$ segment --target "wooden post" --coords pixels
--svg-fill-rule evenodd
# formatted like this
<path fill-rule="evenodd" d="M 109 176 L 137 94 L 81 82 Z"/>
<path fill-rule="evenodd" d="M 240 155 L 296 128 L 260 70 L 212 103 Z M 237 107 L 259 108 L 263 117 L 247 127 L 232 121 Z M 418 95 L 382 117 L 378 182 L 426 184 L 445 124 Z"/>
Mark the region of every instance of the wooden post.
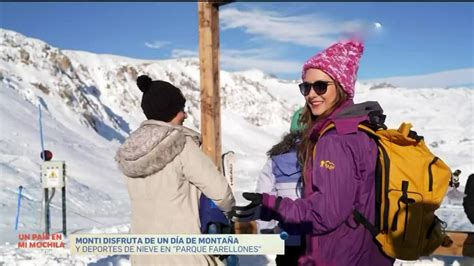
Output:
<path fill-rule="evenodd" d="M 463 256 L 474 257 L 474 233 L 470 232 L 464 232 L 448 231 L 447 234 L 453 243 L 448 247 L 444 247 L 440 246 L 434 251 L 433 255 L 444 256 Z"/>
<path fill-rule="evenodd" d="M 201 122 L 202 150 L 209 156 L 220 170 L 221 165 L 221 139 L 220 106 L 219 55 L 219 28 L 218 5 L 208 2 L 198 2 L 199 34 L 200 81 L 201 95 Z"/>
<path fill-rule="evenodd" d="M 221 140 L 220 105 L 220 83 L 219 76 L 220 72 L 219 63 L 219 24 L 218 7 L 229 3 L 233 1 L 211 1 L 207 2 L 198 2 L 199 34 L 200 81 L 201 95 L 201 122 L 202 150 L 210 157 L 217 167 L 221 170 Z M 256 222 L 251 222 L 235 223 L 235 230 L 237 234 L 256 233 Z"/>

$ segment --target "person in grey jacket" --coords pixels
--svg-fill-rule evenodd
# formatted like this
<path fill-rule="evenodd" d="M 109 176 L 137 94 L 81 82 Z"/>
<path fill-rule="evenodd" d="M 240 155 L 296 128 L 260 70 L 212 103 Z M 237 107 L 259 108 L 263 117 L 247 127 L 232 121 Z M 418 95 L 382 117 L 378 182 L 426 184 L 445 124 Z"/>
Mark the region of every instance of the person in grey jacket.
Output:
<path fill-rule="evenodd" d="M 125 141 L 118 150 L 115 158 L 119 168 L 124 174 L 131 202 L 131 224 L 130 233 L 135 234 L 200 234 L 199 199 L 202 192 L 214 202 L 219 209 L 226 213 L 230 211 L 235 202 L 233 194 L 227 181 L 210 159 L 200 149 L 199 134 L 182 125 L 187 116 L 184 110 L 186 100 L 180 90 L 168 82 L 162 81 L 153 81 L 147 76 L 139 76 L 136 83 L 143 94 L 141 105 L 144 113 L 147 118 Z M 131 255 L 132 265 L 224 265 L 221 261 L 215 257 L 208 255 Z"/>

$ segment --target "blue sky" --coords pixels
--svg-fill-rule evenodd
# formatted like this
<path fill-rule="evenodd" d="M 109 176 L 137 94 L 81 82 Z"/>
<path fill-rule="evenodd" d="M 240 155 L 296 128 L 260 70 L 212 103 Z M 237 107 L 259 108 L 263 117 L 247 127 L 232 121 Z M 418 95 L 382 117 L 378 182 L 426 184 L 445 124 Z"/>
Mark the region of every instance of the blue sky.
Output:
<path fill-rule="evenodd" d="M 231 3 L 220 8 L 221 67 L 226 70 L 244 70 L 256 67 L 282 78 L 299 79 L 300 69 L 305 60 L 333 42 L 355 31 L 365 33 L 365 51 L 359 71 L 359 79 L 371 79 L 402 76 L 421 75 L 443 71 L 474 68 L 474 3 Z M 197 3 L 0 3 L 0 24 L 2 28 L 17 31 L 27 36 L 37 38 L 59 48 L 120 55 L 136 58 L 153 59 L 164 59 L 180 57 L 197 56 L 198 44 Z M 375 23 L 379 23 L 381 27 L 375 27 Z"/>

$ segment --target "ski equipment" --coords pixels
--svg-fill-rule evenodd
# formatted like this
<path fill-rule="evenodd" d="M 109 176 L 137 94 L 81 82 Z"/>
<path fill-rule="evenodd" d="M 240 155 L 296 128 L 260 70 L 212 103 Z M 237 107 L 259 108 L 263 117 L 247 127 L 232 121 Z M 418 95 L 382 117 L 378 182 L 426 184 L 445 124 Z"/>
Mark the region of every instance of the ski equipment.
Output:
<path fill-rule="evenodd" d="M 223 154 L 222 154 L 221 158 L 222 164 L 222 171 L 225 177 L 226 177 L 231 188 L 233 191 L 234 184 L 234 180 L 233 167 L 235 159 L 233 151 L 230 151 Z"/>
<path fill-rule="evenodd" d="M 460 178 L 461 170 L 457 169 L 452 174 L 451 179 L 449 183 L 449 187 L 450 186 L 456 189 L 459 187 L 460 183 Z"/>

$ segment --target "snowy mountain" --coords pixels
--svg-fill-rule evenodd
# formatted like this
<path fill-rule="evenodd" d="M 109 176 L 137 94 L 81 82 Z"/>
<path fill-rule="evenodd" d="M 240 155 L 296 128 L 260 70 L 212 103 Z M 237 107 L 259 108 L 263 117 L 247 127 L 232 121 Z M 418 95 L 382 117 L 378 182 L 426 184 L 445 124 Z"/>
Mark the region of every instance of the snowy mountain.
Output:
<path fill-rule="evenodd" d="M 2 217 L 14 217 L 16 209 L 16 191 L 19 184 L 24 187 L 25 198 L 23 202 L 20 228 L 40 230 L 40 213 L 42 196 L 38 178 L 40 145 L 38 118 L 38 105 L 42 107 L 45 147 L 53 151 L 55 159 L 66 161 L 68 177 L 68 202 L 71 219 L 68 223 L 71 230 L 81 229 L 81 222 L 74 223 L 75 219 L 97 226 L 113 223 L 127 223 L 129 214 L 128 195 L 121 176 L 113 159 L 115 151 L 121 141 L 145 119 L 140 108 L 141 93 L 134 82 L 139 74 L 147 74 L 153 78 L 167 80 L 182 89 L 186 98 L 189 116 L 185 125 L 199 129 L 199 68 L 197 59 L 154 61 L 139 60 L 109 55 L 99 55 L 76 51 L 63 51 L 36 39 L 28 38 L 18 33 L 0 29 L 0 68 L 1 118 L 2 124 L 0 148 L 1 152 L 0 163 L 4 184 L 0 193 L 2 205 Z M 243 163 L 242 174 L 253 180 L 259 167 L 265 162 L 264 153 L 287 127 L 292 111 L 296 109 L 302 97 L 286 100 L 287 95 L 270 94 L 269 86 L 280 91 L 288 91 L 294 84 L 272 78 L 258 71 L 237 73 L 221 72 L 222 102 L 223 151 L 232 149 L 251 160 Z M 11 236 L 4 239 L 14 239 L 16 233 L 11 231 L 15 219 L 1 219 L 0 231 L 7 231 Z M 59 215 L 59 208 L 53 208 L 53 215 Z"/>
<path fill-rule="evenodd" d="M 142 60 L 110 55 L 101 55 L 78 51 L 69 51 L 53 47 L 40 40 L 29 38 L 12 31 L 0 29 L 0 183 L 0 246 L 0 253 L 7 263 L 18 261 L 31 261 L 34 253 L 15 250 L 11 244 L 16 242 L 18 233 L 14 231 L 18 185 L 24 187 L 20 216 L 19 232 L 40 232 L 42 228 L 42 191 L 39 183 L 40 155 L 41 148 L 38 121 L 38 104 L 42 108 L 45 148 L 53 151 L 54 159 L 67 161 L 67 178 L 68 228 L 69 232 L 127 232 L 130 210 L 126 187 L 113 159 L 117 146 L 145 119 L 140 108 L 141 93 L 135 85 L 136 76 L 147 73 L 153 79 L 163 79 L 181 88 L 186 98 L 189 117 L 184 124 L 195 129 L 199 128 L 200 115 L 199 64 L 196 58 L 169 60 Z M 281 80 L 258 71 L 230 72 L 221 71 L 222 141 L 223 151 L 232 150 L 236 151 L 236 195 L 242 204 L 241 191 L 254 190 L 257 176 L 266 159 L 265 152 L 289 129 L 289 120 L 293 111 L 303 104 L 303 98 L 297 88 L 298 81 Z M 387 83 L 357 83 L 355 102 L 378 100 L 386 112 L 388 127 L 396 127 L 403 121 L 411 121 L 416 131 L 423 136 L 434 152 L 452 168 L 462 170 L 461 191 L 469 174 L 474 172 L 473 90 L 466 88 L 447 89 L 443 88 L 405 89 L 395 87 Z M 442 212 L 446 219 L 455 219 L 457 228 L 472 229 L 460 209 L 451 211 L 454 205 L 446 203 Z M 61 227 L 59 192 L 56 192 L 51 210 L 53 231 L 59 231 Z M 68 257 L 58 264 L 77 263 L 75 259 L 61 253 L 54 256 Z"/>

